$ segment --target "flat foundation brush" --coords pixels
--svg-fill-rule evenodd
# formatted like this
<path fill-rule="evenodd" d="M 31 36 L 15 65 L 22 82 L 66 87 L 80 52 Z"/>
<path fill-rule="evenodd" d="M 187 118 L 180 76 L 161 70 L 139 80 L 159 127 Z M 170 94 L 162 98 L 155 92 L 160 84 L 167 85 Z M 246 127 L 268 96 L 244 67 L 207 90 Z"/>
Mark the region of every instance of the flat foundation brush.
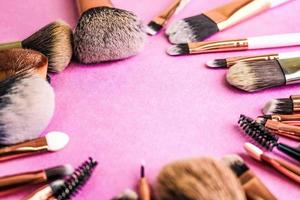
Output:
<path fill-rule="evenodd" d="M 286 33 L 288 34 L 274 35 L 262 36 L 245 38 L 239 39 L 235 39 L 216 41 L 199 42 L 187 43 L 183 43 L 176 45 L 172 45 L 167 51 L 168 54 L 172 56 L 184 55 L 193 54 L 199 54 L 217 52 L 241 51 L 243 51 L 254 49 L 266 49 L 270 48 L 283 47 L 300 45 L 300 33 Z"/>
<path fill-rule="evenodd" d="M 286 98 L 274 99 L 266 103 L 266 104 L 263 109 L 263 113 L 268 115 L 269 114 L 289 114 L 300 113 L 300 95 L 292 95 L 288 98 Z"/>
<path fill-rule="evenodd" d="M 38 51 L 42 53 L 48 57 L 49 65 L 49 72 L 60 72 L 65 69 L 68 65 L 72 57 L 72 43 L 73 37 L 71 28 L 64 22 L 60 21 L 56 21 L 49 24 L 45 26 L 27 38 L 21 41 L 12 42 L 8 43 L 0 44 L 0 50 L 14 48 L 21 48 L 32 49 Z"/>
<path fill-rule="evenodd" d="M 272 8 L 292 0 L 234 0 L 229 3 L 216 8 L 198 15 L 183 19 L 172 23 L 166 31 L 167 36 L 168 35 L 170 42 L 176 44 L 192 42 L 201 41 L 214 34 L 218 32 L 228 28 L 246 19 L 253 16 Z"/>
<path fill-rule="evenodd" d="M 122 9 L 114 8 L 110 0 L 77 0 L 79 11 L 81 15 L 74 32 L 74 53 L 78 61 L 85 64 L 124 59 L 136 55 L 143 49 L 146 38 L 146 33 L 144 29 L 144 26 L 140 19 L 133 13 Z"/>
<path fill-rule="evenodd" d="M 238 122 L 239 126 L 243 129 L 244 133 L 251 137 L 254 140 L 266 149 L 270 151 L 272 151 L 276 146 L 276 149 L 300 162 L 300 151 L 296 148 L 294 148 L 286 144 L 285 144 L 278 142 L 278 137 L 269 132 L 266 128 L 249 117 L 245 116 L 246 115 L 241 115 Z"/>
<path fill-rule="evenodd" d="M 296 58 L 285 59 L 264 61 L 250 62 L 242 62 L 238 63 L 230 68 L 229 69 L 226 76 L 226 79 L 229 84 L 241 90 L 249 92 L 253 92 L 263 90 L 269 88 L 299 83 L 300 79 L 300 57 Z"/>
<path fill-rule="evenodd" d="M 210 68 L 228 68 L 238 63 L 239 62 L 250 62 L 263 61 L 279 59 L 284 59 L 300 57 L 300 51 L 298 52 L 288 52 L 284 53 L 268 54 L 261 55 L 247 56 L 230 57 L 228 58 L 211 60 L 206 63 L 206 66 Z"/>
<path fill-rule="evenodd" d="M 156 35 L 164 26 L 173 15 L 176 14 L 186 6 L 190 1 L 191 0 L 173 0 L 172 4 L 170 5 L 165 9 L 157 16 L 150 22 L 146 28 L 146 32 L 150 35 Z"/>

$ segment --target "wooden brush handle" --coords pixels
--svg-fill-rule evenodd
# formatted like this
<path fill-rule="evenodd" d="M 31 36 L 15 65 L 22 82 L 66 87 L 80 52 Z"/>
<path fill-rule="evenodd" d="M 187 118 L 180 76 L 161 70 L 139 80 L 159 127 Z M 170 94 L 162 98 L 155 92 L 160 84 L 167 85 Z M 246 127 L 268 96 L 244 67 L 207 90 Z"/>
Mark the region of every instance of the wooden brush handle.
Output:
<path fill-rule="evenodd" d="M 111 1 L 112 0 L 77 0 L 77 5 L 80 15 L 87 10 L 91 8 L 98 7 L 113 7 L 113 5 Z"/>

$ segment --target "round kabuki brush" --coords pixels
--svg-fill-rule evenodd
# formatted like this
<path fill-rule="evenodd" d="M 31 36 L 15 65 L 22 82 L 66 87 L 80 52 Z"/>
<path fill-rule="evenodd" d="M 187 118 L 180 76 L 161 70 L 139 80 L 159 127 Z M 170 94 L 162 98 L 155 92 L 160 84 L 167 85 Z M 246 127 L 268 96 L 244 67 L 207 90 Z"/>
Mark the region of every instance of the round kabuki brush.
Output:
<path fill-rule="evenodd" d="M 246 200 L 245 194 L 239 181 L 230 169 L 220 161 L 215 160 L 211 158 L 200 158 L 198 159 L 191 159 L 174 162 L 165 166 L 158 175 L 156 187 L 157 197 L 160 200 L 169 200 L 173 199 L 190 200 Z"/>
<path fill-rule="evenodd" d="M 45 26 L 27 38 L 23 40 L 9 43 L 0 44 L 0 50 L 14 48 L 21 48 L 32 49 L 40 52 L 47 56 L 49 60 L 49 67 L 48 72 L 60 72 L 66 68 L 70 61 L 72 57 L 72 43 L 73 37 L 71 28 L 64 22 L 60 21 L 56 21 L 49 24 Z"/>
<path fill-rule="evenodd" d="M 140 19 L 133 13 L 125 10 L 114 8 L 110 0 L 77 0 L 79 11 L 81 16 L 75 29 L 74 38 L 74 53 L 79 62 L 88 64 L 89 63 L 97 63 L 105 61 L 119 60 L 133 56 L 139 53 L 143 48 L 146 38 L 146 34 L 144 30 L 144 27 Z"/>
<path fill-rule="evenodd" d="M 28 73 L 34 73 L 39 75 L 43 78 L 45 79 L 47 75 L 48 64 L 48 60 L 46 56 L 45 56 L 39 52 L 32 50 L 19 48 L 16 48 L 12 49 L 8 49 L 0 51 L 0 81 L 2 81 L 17 74 L 25 72 Z"/>
<path fill-rule="evenodd" d="M 53 89 L 47 81 L 37 75 L 25 74 L 20 74 L 4 81 L 0 82 L 0 145 L 9 145 L 18 143 L 35 138 L 47 127 L 54 113 L 55 101 L 55 97 Z"/>

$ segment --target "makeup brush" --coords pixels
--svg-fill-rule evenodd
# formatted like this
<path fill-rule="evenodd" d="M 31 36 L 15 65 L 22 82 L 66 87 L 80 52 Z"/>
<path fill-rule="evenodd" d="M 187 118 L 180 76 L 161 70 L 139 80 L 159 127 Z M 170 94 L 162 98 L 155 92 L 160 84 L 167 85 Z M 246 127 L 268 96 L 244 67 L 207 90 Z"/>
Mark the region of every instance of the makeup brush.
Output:
<path fill-rule="evenodd" d="M 173 23 L 167 28 L 166 33 L 168 36 L 171 43 L 177 44 L 191 42 L 201 41 L 214 34 L 218 32 L 228 28 L 246 19 L 253 16 L 265 11 L 269 9 L 280 5 L 291 0 L 235 0 L 226 4 L 198 15 L 186 18 L 182 20 L 177 21 Z"/>
<path fill-rule="evenodd" d="M 117 196 L 112 199 L 114 200 L 138 200 L 138 196 L 136 192 L 130 189 L 126 189 L 122 194 L 118 195 Z"/>
<path fill-rule="evenodd" d="M 249 117 L 242 115 L 241 114 L 238 122 L 239 126 L 243 129 L 244 133 L 251 137 L 253 139 L 263 147 L 271 152 L 275 146 L 279 151 L 280 151 L 285 154 L 298 161 L 300 161 L 300 151 L 297 149 L 289 146 L 289 145 L 278 142 L 278 137 L 270 133 L 266 128 Z"/>
<path fill-rule="evenodd" d="M 144 27 L 140 19 L 133 13 L 122 9 L 114 8 L 110 0 L 77 0 L 79 9 L 81 16 L 74 31 L 74 53 L 79 62 L 87 64 L 92 63 L 97 63 L 107 61 L 118 60 L 127 58 L 136 55 L 143 49 L 146 38 L 146 34 L 144 30 Z"/>
<path fill-rule="evenodd" d="M 0 50 L 14 48 L 21 48 L 32 49 L 40 52 L 47 56 L 49 61 L 49 67 L 48 72 L 60 72 L 64 70 L 68 65 L 72 57 L 72 41 L 73 37 L 71 28 L 65 22 L 61 21 L 55 21 L 43 27 L 39 30 L 27 38 L 22 41 L 18 41 L 9 43 L 0 44 Z"/>
<path fill-rule="evenodd" d="M 62 187 L 61 187 L 54 193 L 52 197 L 47 200 L 68 200 L 76 196 L 81 188 L 86 184 L 93 172 L 98 163 L 94 159 L 90 158 L 89 159 L 76 169 L 74 173 L 66 180 Z"/>
<path fill-rule="evenodd" d="M 294 84 L 298 83 L 300 79 L 300 57 L 296 58 L 285 59 L 264 61 L 250 62 L 241 62 L 229 68 L 226 78 L 227 82 L 231 85 L 241 90 L 249 92 L 253 92 L 275 87 Z"/>
<path fill-rule="evenodd" d="M 249 168 L 241 157 L 237 155 L 228 155 L 224 157 L 223 157 L 222 161 L 229 167 L 230 167 L 239 179 L 241 183 L 246 194 L 248 200 L 255 200 L 260 199 L 271 200 L 275 200 L 277 199 L 268 189 L 264 184 Z"/>
<path fill-rule="evenodd" d="M 30 156 L 42 153 L 49 152 L 53 152 L 58 151 L 62 149 L 68 144 L 69 140 L 69 136 L 66 134 L 62 132 L 49 132 L 43 137 L 38 138 L 14 145 L 0 148 L 0 162 L 3 161 L 14 159 L 26 156 Z"/>
<path fill-rule="evenodd" d="M 251 56 L 246 56 L 230 57 L 228 58 L 211 60 L 206 63 L 206 66 L 210 68 L 228 68 L 238 63 L 239 62 L 247 62 L 264 61 L 269 60 L 284 59 L 300 57 L 300 51 L 296 51 L 298 52 L 291 52 L 272 54 L 257 55 Z"/>
<path fill-rule="evenodd" d="M 282 114 L 271 114 L 269 115 L 265 115 L 257 117 L 256 121 L 258 121 L 258 122 L 263 119 L 272 120 L 277 122 L 281 122 L 281 123 L 293 125 L 300 126 L 300 114 L 286 114 L 288 115 Z"/>
<path fill-rule="evenodd" d="M 267 102 L 262 111 L 265 114 L 291 114 L 295 113 L 300 112 L 300 95 L 292 95 L 288 98 L 286 98 L 274 99 L 268 102 Z"/>
<path fill-rule="evenodd" d="M 25 72 L 30 73 L 34 73 L 39 75 L 43 78 L 46 79 L 48 66 L 48 61 L 47 57 L 40 53 L 36 51 L 27 49 L 17 48 L 12 49 L 0 50 L 0 81 L 2 81 L 8 78 L 17 74 Z"/>
<path fill-rule="evenodd" d="M 44 186 L 35 191 L 27 197 L 23 199 L 26 200 L 47 200 L 52 197 L 54 193 L 64 185 L 64 181 L 62 180 L 58 180 L 51 182 L 51 183 Z"/>
<path fill-rule="evenodd" d="M 300 183 L 300 168 L 296 165 L 285 160 L 273 158 L 266 154 L 260 149 L 256 146 L 250 143 L 245 143 L 244 147 L 247 153 L 253 158 L 266 164 L 267 164 L 284 175 L 292 180 L 297 181 L 295 182 Z"/>
<path fill-rule="evenodd" d="M 165 9 L 157 16 L 150 22 L 146 28 L 146 32 L 150 35 L 156 35 L 165 25 L 172 16 L 182 10 L 190 1 L 191 0 L 173 0 L 172 4 L 171 4 Z"/>
<path fill-rule="evenodd" d="M 240 39 L 235 39 L 216 41 L 199 42 L 189 43 L 182 43 L 177 45 L 173 45 L 167 49 L 167 53 L 172 56 L 184 55 L 193 54 L 199 54 L 217 52 L 241 51 L 243 51 L 254 49 L 264 49 L 282 47 L 293 46 L 300 45 L 300 33 L 286 33 L 288 34 L 272 35 L 252 37 Z"/>
<path fill-rule="evenodd" d="M 53 89 L 47 81 L 36 75 L 21 74 L 0 82 L 0 145 L 9 145 L 18 143 L 35 138 L 47 127 L 54 113 L 55 102 Z"/>
<path fill-rule="evenodd" d="M 42 183 L 50 182 L 54 180 L 59 179 L 72 174 L 74 170 L 72 166 L 68 165 L 60 165 L 62 166 L 58 166 L 46 169 L 35 171 L 21 173 L 13 175 L 11 175 L 0 177 L 0 194 L 2 195 L 6 195 L 16 191 L 17 190 L 23 187 L 30 185 Z"/>
<path fill-rule="evenodd" d="M 223 200 L 242 200 L 246 199 L 245 194 L 239 181 L 230 169 L 220 161 L 210 158 L 199 158 L 197 159 L 192 159 L 177 161 L 166 165 L 160 172 L 157 178 L 156 189 L 157 199 L 162 200 L 178 199 L 191 200 L 210 200 L 214 199 Z"/>
<path fill-rule="evenodd" d="M 149 185 L 147 180 L 145 176 L 145 162 L 142 162 L 141 169 L 140 174 L 141 172 L 140 177 L 139 188 L 140 200 L 151 200 L 151 192 L 150 185 Z"/>

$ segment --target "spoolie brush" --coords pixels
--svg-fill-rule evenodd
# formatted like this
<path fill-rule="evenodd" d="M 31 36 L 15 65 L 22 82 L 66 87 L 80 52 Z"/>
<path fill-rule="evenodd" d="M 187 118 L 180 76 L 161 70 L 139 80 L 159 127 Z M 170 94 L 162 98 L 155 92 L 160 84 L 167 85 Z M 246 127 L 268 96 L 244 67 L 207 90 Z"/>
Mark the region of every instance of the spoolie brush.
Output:
<path fill-rule="evenodd" d="M 267 115 L 272 114 L 291 114 L 300 112 L 300 95 L 292 95 L 288 98 L 286 98 L 274 99 L 266 103 L 266 104 L 264 107 L 262 112 Z"/>
<path fill-rule="evenodd" d="M 48 126 L 54 112 L 55 102 L 53 89 L 47 81 L 36 75 L 20 74 L 0 82 L 0 144 L 5 145 L 9 145 L 14 144 L 35 138 Z"/>
<path fill-rule="evenodd" d="M 298 83 L 300 80 L 300 57 L 296 58 L 284 59 L 264 61 L 250 62 L 240 62 L 230 68 L 229 69 L 226 78 L 228 83 L 233 86 L 239 89 L 249 92 L 253 92 L 261 90 L 278 86 L 288 85 Z"/>
<path fill-rule="evenodd" d="M 64 185 L 59 188 L 53 195 L 54 199 L 59 200 L 68 200 L 75 196 L 79 191 L 87 182 L 92 174 L 92 173 L 94 169 L 97 165 L 97 161 L 91 158 L 88 159 L 88 160 L 84 162 L 81 166 L 76 169 L 74 173 L 70 176 L 70 178 L 65 181 Z"/>
<path fill-rule="evenodd" d="M 23 48 L 32 49 L 40 52 L 47 56 L 49 61 L 49 72 L 60 72 L 66 68 L 70 61 L 72 57 L 72 43 L 73 37 L 71 28 L 64 22 L 60 21 L 56 21 L 49 24 L 45 26 L 27 38 L 22 41 L 12 42 L 10 43 L 0 44 L 0 50 L 14 48 Z"/>
<path fill-rule="evenodd" d="M 88 0 L 78 0 L 78 4 L 81 16 L 75 29 L 74 36 L 74 53 L 79 62 L 88 64 L 91 63 L 96 63 L 108 61 L 124 59 L 138 54 L 143 48 L 146 38 L 144 27 L 141 21 L 134 13 L 124 10 L 116 8 L 113 8 L 112 3 L 108 0 L 96 0 L 92 1 Z"/>
<path fill-rule="evenodd" d="M 281 143 L 278 142 L 278 137 L 272 134 L 262 125 L 256 122 L 251 118 L 241 114 L 238 122 L 239 126 L 243 129 L 244 133 L 251 137 L 253 139 L 263 147 L 271 152 L 275 146 L 278 150 L 291 157 L 298 161 L 300 161 L 300 151 L 295 148 L 291 147 L 288 145 Z"/>

